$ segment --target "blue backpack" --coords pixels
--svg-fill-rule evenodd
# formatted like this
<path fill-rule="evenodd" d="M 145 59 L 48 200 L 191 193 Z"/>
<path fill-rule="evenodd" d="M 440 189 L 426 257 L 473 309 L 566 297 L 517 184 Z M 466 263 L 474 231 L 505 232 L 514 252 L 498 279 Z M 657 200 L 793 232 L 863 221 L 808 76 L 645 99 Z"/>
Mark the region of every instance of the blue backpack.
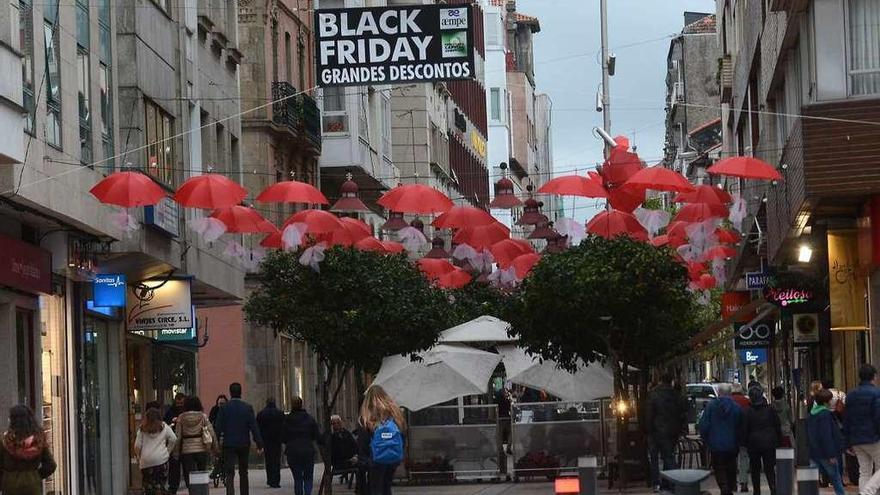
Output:
<path fill-rule="evenodd" d="M 402 434 L 398 426 L 392 419 L 388 419 L 376 428 L 373 434 L 370 444 L 373 462 L 382 465 L 395 465 L 401 463 L 404 457 L 404 442 Z"/>

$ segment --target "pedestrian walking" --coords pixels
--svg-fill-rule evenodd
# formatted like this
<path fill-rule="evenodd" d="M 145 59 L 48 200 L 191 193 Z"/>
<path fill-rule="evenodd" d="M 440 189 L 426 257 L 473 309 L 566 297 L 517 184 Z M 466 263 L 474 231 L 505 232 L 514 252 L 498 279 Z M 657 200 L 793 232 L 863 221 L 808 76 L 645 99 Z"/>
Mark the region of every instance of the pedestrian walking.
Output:
<path fill-rule="evenodd" d="M 750 462 L 748 452 L 745 446 L 740 446 L 737 458 L 737 479 L 740 492 L 749 492 L 748 484 L 749 480 L 749 470 Z M 734 383 L 732 386 L 731 398 L 740 406 L 743 412 L 747 411 L 751 403 L 749 399 L 744 393 L 744 389 L 740 383 Z"/>
<path fill-rule="evenodd" d="M 144 495 L 164 495 L 169 492 L 167 484 L 168 480 L 168 462 L 177 441 L 175 433 L 167 423 L 163 422 L 159 409 L 151 408 L 145 412 L 142 423 L 137 432 L 134 447 L 134 451 L 141 470 Z"/>
<path fill-rule="evenodd" d="M 833 395 L 827 406 L 839 423 L 843 421 L 846 399 L 846 394 L 835 387 L 832 380 L 822 380 L 822 388 L 827 390 Z M 839 455 L 837 466 L 841 479 L 844 480 L 845 467 L 844 458 L 845 460 L 844 451 Z"/>
<path fill-rule="evenodd" d="M 773 400 L 771 406 L 779 418 L 782 436 L 780 440 L 780 447 L 787 448 L 792 448 L 794 444 L 793 441 L 793 417 L 790 405 L 785 398 L 785 392 L 782 387 L 778 386 L 773 388 L 771 392 Z"/>
<path fill-rule="evenodd" d="M 718 385 L 718 397 L 710 402 L 706 407 L 700 419 L 699 428 L 700 434 L 710 454 L 712 467 L 721 495 L 731 495 L 736 491 L 737 475 L 737 458 L 739 450 L 738 432 L 742 415 L 742 409 L 731 399 L 731 385 L 724 383 Z"/>
<path fill-rule="evenodd" d="M 181 477 L 182 465 L 177 451 L 173 451 L 168 461 L 168 489 L 170 493 L 176 493 L 179 489 Z M 178 417 L 181 413 L 185 412 L 185 405 L 186 395 L 182 393 L 177 393 L 174 398 L 174 402 L 166 411 L 164 417 L 164 422 L 171 427 L 172 430 L 176 430 L 176 425 Z"/>
<path fill-rule="evenodd" d="M 846 405 L 846 411 L 843 422 L 843 432 L 846 443 L 855 453 L 860 467 L 859 480 L 859 495 L 875 495 L 880 487 L 880 471 L 875 471 L 875 465 L 880 467 L 880 389 L 875 384 L 877 372 L 876 368 L 869 364 L 865 364 L 860 367 L 859 372 L 860 385 L 847 394 Z"/>
<path fill-rule="evenodd" d="M 50 450 L 44 433 L 31 409 L 23 404 L 11 408 L 9 412 L 8 425 L 0 443 L 0 493 L 7 495 L 40 495 L 42 491 L 42 481 L 50 476 L 56 469 L 56 463 Z"/>
<path fill-rule="evenodd" d="M 655 492 L 659 492 L 661 488 L 660 467 L 660 461 L 662 460 L 664 470 L 677 469 L 678 467 L 675 457 L 675 448 L 682 433 L 686 427 L 686 418 L 688 406 L 686 399 L 672 387 L 673 377 L 669 374 L 665 374 L 660 378 L 660 382 L 648 395 L 646 418 L 646 430 L 650 446 L 651 482 Z"/>
<path fill-rule="evenodd" d="M 352 468 L 356 466 L 357 451 L 358 451 L 356 440 L 350 431 L 346 429 L 342 419 L 339 415 L 332 415 L 330 420 L 331 432 L 331 462 L 334 470 L 342 470 Z"/>
<path fill-rule="evenodd" d="M 178 452 L 183 470 L 184 479 L 189 487 L 189 473 L 196 471 L 206 471 L 210 454 L 217 449 L 219 443 L 214 429 L 205 413 L 200 399 L 196 396 L 190 396 L 185 399 L 184 405 L 185 411 L 179 415 L 176 424 L 175 433 L 179 440 L 178 447 Z"/>
<path fill-rule="evenodd" d="M 222 449 L 226 478 L 225 483 L 227 495 L 235 495 L 234 481 L 236 466 L 239 472 L 240 495 L 249 495 L 249 482 L 248 475 L 251 438 L 256 443 L 259 453 L 262 453 L 263 442 L 257 426 L 253 407 L 241 399 L 242 389 L 241 384 L 236 382 L 229 385 L 229 391 L 231 398 L 218 414 L 216 430 L 218 434 L 222 439 Z"/>
<path fill-rule="evenodd" d="M 828 406 L 833 396 L 829 390 L 821 389 L 814 394 L 814 404 L 807 421 L 807 438 L 811 460 L 830 481 L 834 489 L 836 495 L 844 495 L 844 488 L 838 467 L 839 458 L 843 450 L 843 438 L 837 420 Z"/>
<path fill-rule="evenodd" d="M 369 495 L 391 495 L 394 472 L 403 459 L 404 435 L 406 424 L 399 405 L 380 386 L 372 386 L 367 390 L 362 404 L 360 420 L 364 428 L 370 436 L 370 465 L 368 475 Z"/>
<path fill-rule="evenodd" d="M 228 397 L 224 394 L 220 394 L 215 401 L 215 405 L 211 409 L 209 413 L 209 420 L 216 428 L 216 423 L 217 417 L 219 413 L 223 406 L 228 402 Z"/>
<path fill-rule="evenodd" d="M 510 390 L 503 385 L 496 395 L 495 399 L 497 406 L 498 423 L 500 438 L 501 441 L 499 446 L 504 453 L 511 454 L 512 452 L 510 444 L 511 424 L 511 418 L 510 414 L 512 403 L 512 398 Z M 504 464 L 501 469 L 506 472 L 506 467 Z"/>
<path fill-rule="evenodd" d="M 749 390 L 750 407 L 744 412 L 741 437 L 749 457 L 749 466 L 754 495 L 761 495 L 761 485 L 760 476 L 763 469 L 771 495 L 776 495 L 776 479 L 775 472 L 776 458 L 775 454 L 782 437 L 782 431 L 779 417 L 774 409 L 768 404 L 761 387 L 754 387 Z"/>
<path fill-rule="evenodd" d="M 282 436 L 284 429 L 285 416 L 283 412 L 277 408 L 274 398 L 268 398 L 264 409 L 257 414 L 256 420 L 262 437 L 264 442 L 264 455 L 267 485 L 272 488 L 280 488 L 281 454 Z"/>
<path fill-rule="evenodd" d="M 294 396 L 291 400 L 291 412 L 284 418 L 283 427 L 283 441 L 288 464 L 294 479 L 294 495 L 311 495 L 313 486 L 314 468 L 314 463 L 316 451 L 315 444 L 318 440 L 319 430 L 316 422 L 308 412 L 304 410 L 302 399 Z"/>

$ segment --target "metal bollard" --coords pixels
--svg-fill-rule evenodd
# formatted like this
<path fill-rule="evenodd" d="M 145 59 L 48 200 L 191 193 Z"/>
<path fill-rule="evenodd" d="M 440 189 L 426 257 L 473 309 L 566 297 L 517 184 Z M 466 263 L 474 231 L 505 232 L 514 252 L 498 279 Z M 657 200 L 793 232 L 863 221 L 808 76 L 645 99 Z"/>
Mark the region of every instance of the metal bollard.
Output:
<path fill-rule="evenodd" d="M 818 495 L 819 493 L 818 483 L 819 479 L 819 473 L 817 468 L 797 468 L 797 495 Z"/>
<path fill-rule="evenodd" d="M 781 448 L 776 450 L 776 495 L 793 495 L 795 470 L 795 451 L 791 448 Z"/>
<path fill-rule="evenodd" d="M 209 495 L 210 473 L 206 471 L 195 471 L 189 473 L 189 484 L 188 491 L 189 495 Z"/>
<path fill-rule="evenodd" d="M 598 464 L 596 456 L 578 457 L 578 476 L 580 483 L 580 495 L 598 495 Z"/>

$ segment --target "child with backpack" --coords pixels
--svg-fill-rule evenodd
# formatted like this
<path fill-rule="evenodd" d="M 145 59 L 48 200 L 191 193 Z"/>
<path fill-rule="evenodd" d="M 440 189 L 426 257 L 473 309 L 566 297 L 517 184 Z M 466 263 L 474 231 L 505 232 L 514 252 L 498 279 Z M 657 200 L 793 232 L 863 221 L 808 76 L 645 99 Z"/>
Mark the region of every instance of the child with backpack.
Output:
<path fill-rule="evenodd" d="M 380 386 L 372 386 L 366 393 L 361 409 L 360 422 L 370 439 L 368 477 L 369 495 L 391 495 L 391 490 L 394 473 L 404 457 L 404 432 L 406 427 L 404 418 L 400 407 Z"/>

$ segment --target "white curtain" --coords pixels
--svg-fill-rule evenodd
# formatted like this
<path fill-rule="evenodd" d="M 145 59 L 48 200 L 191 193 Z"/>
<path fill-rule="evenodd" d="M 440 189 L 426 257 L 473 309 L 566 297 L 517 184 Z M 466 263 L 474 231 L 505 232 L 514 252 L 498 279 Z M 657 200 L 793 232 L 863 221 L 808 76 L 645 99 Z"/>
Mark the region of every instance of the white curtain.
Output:
<path fill-rule="evenodd" d="M 855 96 L 880 93 L 880 0 L 849 0 L 849 19 L 850 45 L 849 54 L 850 62 L 849 67 L 851 82 L 851 94 Z"/>

